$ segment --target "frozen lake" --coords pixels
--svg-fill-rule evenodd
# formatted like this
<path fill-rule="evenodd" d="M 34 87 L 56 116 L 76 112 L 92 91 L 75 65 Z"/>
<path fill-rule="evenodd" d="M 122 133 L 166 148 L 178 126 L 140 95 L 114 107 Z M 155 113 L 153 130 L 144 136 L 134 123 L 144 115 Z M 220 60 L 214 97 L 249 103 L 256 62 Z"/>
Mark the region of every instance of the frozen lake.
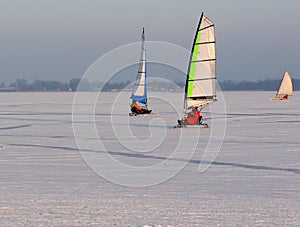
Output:
<path fill-rule="evenodd" d="M 129 117 L 129 93 L 79 93 L 73 106 L 74 93 L 57 93 L 0 93 L 0 208 L 0 226 L 140 226 L 219 226 L 300 226 L 300 93 L 296 92 L 290 101 L 268 101 L 276 92 L 224 92 L 224 106 L 221 99 L 216 104 L 216 108 L 204 109 L 202 113 L 210 128 L 169 129 L 177 122 L 182 106 L 182 93 L 150 93 L 149 106 L 156 114 L 144 117 Z"/>

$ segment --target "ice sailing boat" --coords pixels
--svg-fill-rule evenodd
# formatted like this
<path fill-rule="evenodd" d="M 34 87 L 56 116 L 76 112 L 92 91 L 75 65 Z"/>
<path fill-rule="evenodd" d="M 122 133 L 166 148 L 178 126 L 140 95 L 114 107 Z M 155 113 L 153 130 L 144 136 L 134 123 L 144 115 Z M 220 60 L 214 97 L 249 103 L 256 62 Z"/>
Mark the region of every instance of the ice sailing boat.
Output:
<path fill-rule="evenodd" d="M 174 127 L 180 127 L 195 124 L 208 126 L 207 124 L 203 124 L 198 108 L 202 109 L 209 104 L 216 101 L 216 68 L 215 31 L 213 22 L 210 20 L 202 13 L 200 19 L 197 29 L 192 48 L 190 58 L 188 71 L 186 79 L 184 101 L 184 115 L 182 119 L 178 121 L 178 125 Z M 189 122 L 189 116 L 192 119 Z M 199 118 L 195 120 L 195 116 Z"/>
<path fill-rule="evenodd" d="M 293 94 L 293 87 L 291 78 L 289 74 L 286 69 L 286 71 L 284 73 L 280 84 L 275 97 L 273 98 L 268 99 L 271 100 L 289 100 L 289 96 L 292 96 Z"/>
<path fill-rule="evenodd" d="M 130 104 L 131 109 L 131 113 L 129 113 L 130 116 L 134 115 L 143 114 L 149 114 L 152 112 L 148 108 L 147 92 L 146 75 L 146 57 L 145 40 L 145 36 L 144 27 L 142 33 L 142 38 L 141 51 L 139 67 L 138 72 L 136 79 L 136 83 L 132 94 L 130 98 L 132 99 L 131 106 Z"/>

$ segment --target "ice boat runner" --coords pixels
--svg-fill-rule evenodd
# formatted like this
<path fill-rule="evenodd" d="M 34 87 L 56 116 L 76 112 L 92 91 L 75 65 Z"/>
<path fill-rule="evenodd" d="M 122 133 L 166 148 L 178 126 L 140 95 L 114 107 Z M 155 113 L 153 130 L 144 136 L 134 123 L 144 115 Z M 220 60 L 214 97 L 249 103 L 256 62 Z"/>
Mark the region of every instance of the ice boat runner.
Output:
<path fill-rule="evenodd" d="M 130 106 L 131 112 L 128 114 L 131 116 L 141 114 L 150 114 L 151 112 L 152 111 L 148 109 L 147 91 L 146 76 L 146 57 L 145 42 L 145 38 L 144 27 L 142 33 L 142 38 L 141 53 L 139 67 L 138 73 L 136 78 L 136 82 L 134 90 L 131 96 L 132 101 Z"/>
<path fill-rule="evenodd" d="M 197 29 L 193 44 L 190 58 L 188 71 L 186 79 L 185 89 L 184 104 L 184 111 L 182 119 L 178 120 L 178 124 L 173 128 L 182 127 L 186 127 L 186 125 L 203 125 L 208 127 L 208 125 L 202 123 L 202 118 L 198 109 L 200 110 L 209 104 L 216 101 L 216 67 L 215 36 L 215 32 L 214 25 L 202 12 L 200 19 Z"/>
<path fill-rule="evenodd" d="M 291 78 L 289 74 L 286 69 L 286 71 L 284 73 L 280 84 L 275 97 L 273 98 L 268 99 L 271 100 L 289 100 L 289 96 L 292 96 L 293 92 L 293 87 Z"/>

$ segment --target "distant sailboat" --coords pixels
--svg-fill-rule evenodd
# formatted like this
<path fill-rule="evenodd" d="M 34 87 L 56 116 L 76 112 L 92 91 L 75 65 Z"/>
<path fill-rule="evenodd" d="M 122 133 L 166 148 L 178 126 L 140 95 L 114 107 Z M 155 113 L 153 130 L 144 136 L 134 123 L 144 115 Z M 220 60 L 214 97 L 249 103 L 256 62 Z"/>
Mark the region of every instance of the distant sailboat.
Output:
<path fill-rule="evenodd" d="M 275 97 L 273 98 L 268 99 L 271 100 L 288 100 L 290 95 L 291 97 L 293 94 L 293 87 L 291 78 L 289 74 L 286 69 L 286 71 L 284 73 L 280 84 Z"/>
<path fill-rule="evenodd" d="M 144 27 L 142 33 L 142 38 L 141 53 L 139 67 L 138 73 L 136 79 L 136 83 L 132 94 L 130 98 L 132 99 L 131 107 L 131 111 L 130 115 L 144 114 L 148 114 L 152 112 L 148 108 L 147 92 L 146 73 L 146 57 L 145 40 L 145 36 Z M 141 110 L 138 110 L 140 106 Z"/>
<path fill-rule="evenodd" d="M 184 102 L 184 113 L 183 120 L 187 115 L 191 108 L 202 108 L 207 105 L 217 100 L 216 97 L 216 68 L 215 31 L 213 22 L 206 17 L 202 12 L 200 19 L 197 30 L 194 40 L 190 58 L 188 71 L 186 79 Z"/>

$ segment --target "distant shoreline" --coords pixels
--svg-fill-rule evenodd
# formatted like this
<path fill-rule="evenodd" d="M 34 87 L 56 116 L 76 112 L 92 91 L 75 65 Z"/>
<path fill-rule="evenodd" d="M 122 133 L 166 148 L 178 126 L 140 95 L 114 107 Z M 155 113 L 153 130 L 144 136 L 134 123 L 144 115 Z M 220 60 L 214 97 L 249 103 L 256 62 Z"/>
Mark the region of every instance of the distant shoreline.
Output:
<path fill-rule="evenodd" d="M 28 82 L 25 78 L 21 78 L 6 86 L 5 83 L 0 83 L 0 92 L 69 92 L 76 91 L 79 85 L 80 90 L 91 91 L 99 91 L 100 88 L 102 92 L 103 91 L 112 92 L 124 91 L 124 89 L 132 91 L 134 83 L 130 81 L 120 82 L 111 82 L 111 81 L 104 83 L 100 81 L 90 81 L 82 79 L 74 78 L 68 82 L 35 80 L 32 82 Z M 238 81 L 224 80 L 218 81 L 218 86 L 224 91 L 277 91 L 279 85 L 281 80 L 273 79 L 266 79 L 259 81 Z M 148 87 L 148 91 L 159 91 L 180 92 L 184 89 L 185 85 L 185 81 L 166 81 L 164 82 L 150 81 L 147 83 Z M 293 90 L 295 91 L 300 90 L 300 79 L 293 79 Z"/>

